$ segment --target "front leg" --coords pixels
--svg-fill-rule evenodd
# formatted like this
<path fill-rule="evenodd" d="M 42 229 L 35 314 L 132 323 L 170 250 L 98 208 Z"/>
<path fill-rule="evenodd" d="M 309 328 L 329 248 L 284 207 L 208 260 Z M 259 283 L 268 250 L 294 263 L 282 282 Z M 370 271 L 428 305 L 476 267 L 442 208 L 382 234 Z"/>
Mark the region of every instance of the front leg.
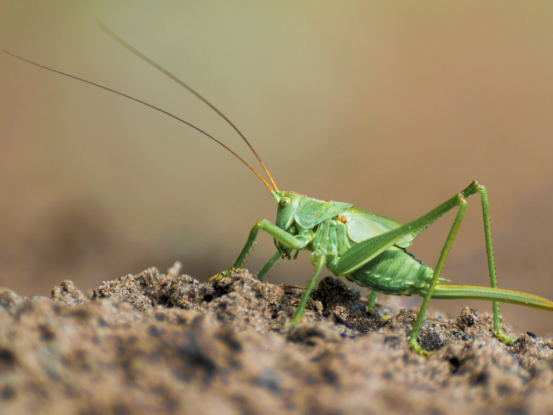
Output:
<path fill-rule="evenodd" d="M 262 219 L 253 226 L 251 230 L 247 241 L 243 249 L 232 267 L 237 268 L 241 267 L 248 253 L 256 239 L 259 230 L 263 230 L 277 240 L 278 242 L 287 247 L 294 250 L 301 250 L 309 243 L 309 239 L 301 235 L 294 236 L 266 220 Z"/>
<path fill-rule="evenodd" d="M 257 275 L 258 279 L 262 280 L 270 269 L 271 269 L 276 262 L 281 258 L 281 254 L 278 250 L 273 256 L 262 268 L 258 273 Z"/>
<path fill-rule="evenodd" d="M 255 241 L 259 230 L 263 230 L 273 237 L 277 241 L 288 248 L 296 250 L 300 250 L 307 246 L 310 240 L 309 238 L 301 235 L 296 237 L 287 232 L 266 220 L 262 219 L 255 224 L 252 228 L 246 243 L 231 269 L 222 272 L 211 278 L 210 281 L 219 279 L 229 274 L 231 270 L 239 268 L 242 266 L 248 253 Z M 267 265 L 262 268 L 259 277 L 261 280 L 268 270 L 278 259 L 276 254 L 271 259 Z"/>

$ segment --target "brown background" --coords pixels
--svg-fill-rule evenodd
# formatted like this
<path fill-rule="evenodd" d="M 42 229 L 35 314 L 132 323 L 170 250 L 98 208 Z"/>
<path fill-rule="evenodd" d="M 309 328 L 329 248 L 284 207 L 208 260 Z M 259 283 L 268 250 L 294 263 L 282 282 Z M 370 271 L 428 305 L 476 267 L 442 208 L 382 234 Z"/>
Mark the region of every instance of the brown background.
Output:
<path fill-rule="evenodd" d="M 99 17 L 126 40 L 194 86 L 240 126 L 265 161 L 281 189 L 294 190 L 317 198 L 343 201 L 404 222 L 418 217 L 477 179 L 489 188 L 499 286 L 535 293 L 553 299 L 552 221 L 553 5 L 549 2 L 434 2 L 328 1 L 298 2 L 73 1 L 3 0 L 0 4 L 0 47 L 60 70 L 121 90 L 171 111 L 220 138 L 253 163 L 253 157 L 227 125 L 199 101 L 116 44 L 93 23 Z M 189 128 L 151 110 L 105 92 L 0 55 L 0 284 L 24 294 L 47 294 L 53 285 L 68 277 L 87 290 L 106 280 L 153 265 L 165 270 L 175 259 L 184 262 L 184 271 L 201 280 L 231 266 L 255 220 L 274 219 L 275 206 L 265 187 L 230 155 Z M 456 283 L 488 285 L 479 200 L 474 196 L 444 274 Z M 451 213 L 419 237 L 411 252 L 433 267 L 453 218 Z M 503 305 L 503 314 L 522 330 L 553 334 L 552 313 Z M 305 253 L 294 263 L 282 263 L 269 276 L 271 281 L 305 284 L 312 269 Z M 247 265 L 255 272 L 274 251 L 272 241 L 264 235 Z M 467 302 L 434 302 L 439 307 L 456 314 Z M 491 307 L 484 303 L 469 303 L 485 311 Z"/>

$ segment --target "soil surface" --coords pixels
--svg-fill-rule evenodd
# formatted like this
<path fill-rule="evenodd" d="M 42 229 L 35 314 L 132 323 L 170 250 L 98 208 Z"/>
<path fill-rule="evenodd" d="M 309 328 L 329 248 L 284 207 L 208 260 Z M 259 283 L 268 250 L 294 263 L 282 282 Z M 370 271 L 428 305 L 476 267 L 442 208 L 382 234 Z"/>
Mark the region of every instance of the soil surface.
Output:
<path fill-rule="evenodd" d="M 263 282 L 242 269 L 214 282 L 201 283 L 182 273 L 179 262 L 164 275 L 154 268 L 104 283 L 87 297 L 68 280 L 53 288 L 51 297 L 20 297 L 9 289 L 0 289 L 0 413 L 11 414 L 220 414 L 460 414 L 553 414 L 553 341 L 506 330 L 519 339 L 510 347 L 493 338 L 490 315 L 466 308 L 453 320 L 430 311 L 421 329 L 420 344 L 435 354 L 420 357 L 409 349 L 406 341 L 417 311 L 396 309 L 388 303 L 377 302 L 376 311 L 368 313 L 358 291 L 347 287 L 340 279 L 324 277 L 310 299 L 301 326 L 287 327 L 302 294 L 302 289 Z"/>

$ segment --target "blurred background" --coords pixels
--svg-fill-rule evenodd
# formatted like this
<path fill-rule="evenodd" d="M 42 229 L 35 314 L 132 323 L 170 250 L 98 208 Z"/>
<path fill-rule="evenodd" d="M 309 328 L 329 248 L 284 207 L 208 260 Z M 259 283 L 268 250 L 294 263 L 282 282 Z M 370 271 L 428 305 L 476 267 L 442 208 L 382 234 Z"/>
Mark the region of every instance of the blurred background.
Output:
<path fill-rule="evenodd" d="M 417 218 L 478 179 L 489 191 L 499 287 L 534 293 L 553 299 L 552 211 L 553 195 L 553 4 L 549 2 L 482 2 L 279 1 L 134 1 L 4 0 L 0 3 L 0 47 L 42 64 L 130 94 L 170 111 L 221 139 L 255 166 L 255 160 L 231 128 L 203 103 L 122 48 L 94 24 L 99 17 L 124 39 L 197 89 L 239 126 L 260 154 L 281 189 L 292 190 L 317 198 L 348 202 L 366 210 L 404 222 Z M 191 129 L 155 111 L 109 93 L 0 54 L 0 285 L 25 295 L 45 294 L 64 279 L 71 279 L 84 291 L 95 287 L 103 281 L 155 266 L 164 272 L 176 259 L 184 262 L 183 271 L 202 281 L 232 265 L 254 223 L 261 218 L 273 221 L 277 209 L 266 188 L 231 155 Z M 489 285 L 480 202 L 474 195 L 443 275 L 458 284 Z M 503 304 L 502 315 L 520 330 L 553 336 L 553 313 Z M 433 267 L 454 217 L 452 212 L 418 237 L 410 252 Z M 282 261 L 267 277 L 270 282 L 306 284 L 313 269 L 305 252 L 295 261 Z M 246 265 L 255 274 L 275 250 L 271 239 L 263 235 Z M 434 301 L 432 305 L 455 316 L 466 304 L 489 312 L 489 302 Z"/>

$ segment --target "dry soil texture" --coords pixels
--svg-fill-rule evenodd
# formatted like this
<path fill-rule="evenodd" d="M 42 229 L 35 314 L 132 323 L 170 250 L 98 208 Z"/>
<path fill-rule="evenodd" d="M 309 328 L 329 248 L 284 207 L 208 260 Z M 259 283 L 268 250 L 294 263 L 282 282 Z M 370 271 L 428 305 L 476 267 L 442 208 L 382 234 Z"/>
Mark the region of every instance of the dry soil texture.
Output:
<path fill-rule="evenodd" d="M 421 344 L 436 353 L 426 357 L 415 355 L 405 343 L 415 316 L 413 310 L 391 310 L 389 306 L 378 305 L 377 312 L 367 312 L 357 292 L 331 276 L 323 279 L 309 301 L 302 326 L 285 327 L 301 297 L 301 290 L 262 282 L 242 269 L 215 282 L 201 283 L 181 273 L 178 264 L 163 276 L 154 267 L 136 276 L 130 275 L 100 285 L 89 299 L 68 280 L 55 287 L 51 297 L 21 297 L 7 289 L 0 290 L 0 412 L 8 414 L 182 414 L 448 414 L 455 413 L 488 414 L 502 413 L 514 415 L 553 413 L 553 343 L 525 333 L 510 347 L 493 338 L 490 316 L 467 308 L 455 320 L 448 320 L 431 313 L 422 327 Z M 386 311 L 391 313 L 391 318 L 382 318 Z"/>

